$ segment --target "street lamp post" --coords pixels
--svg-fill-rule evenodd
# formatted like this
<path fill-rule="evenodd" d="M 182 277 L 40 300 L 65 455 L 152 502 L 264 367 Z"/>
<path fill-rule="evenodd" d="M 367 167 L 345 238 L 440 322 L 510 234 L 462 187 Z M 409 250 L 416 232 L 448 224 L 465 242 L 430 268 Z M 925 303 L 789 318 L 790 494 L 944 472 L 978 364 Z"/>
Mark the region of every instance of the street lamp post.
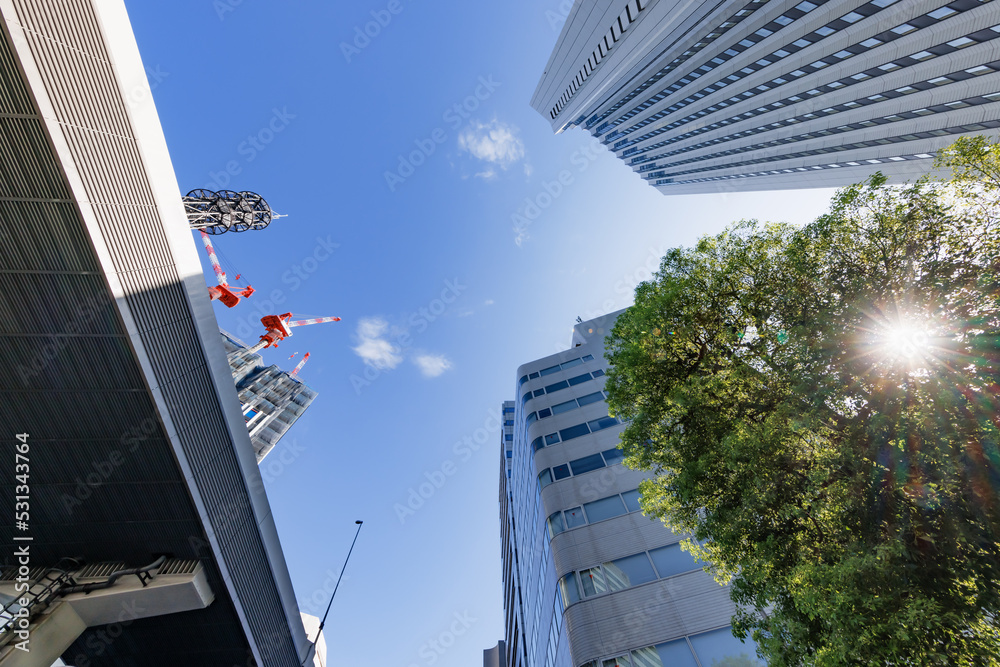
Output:
<path fill-rule="evenodd" d="M 309 660 L 321 634 L 328 614 L 347 565 L 360 531 L 363 521 L 357 519 L 356 523 L 358 527 L 355 535 L 334 589 L 323 617 L 318 628 L 316 637 L 311 643 L 306 656 L 301 665 L 304 666 Z"/>

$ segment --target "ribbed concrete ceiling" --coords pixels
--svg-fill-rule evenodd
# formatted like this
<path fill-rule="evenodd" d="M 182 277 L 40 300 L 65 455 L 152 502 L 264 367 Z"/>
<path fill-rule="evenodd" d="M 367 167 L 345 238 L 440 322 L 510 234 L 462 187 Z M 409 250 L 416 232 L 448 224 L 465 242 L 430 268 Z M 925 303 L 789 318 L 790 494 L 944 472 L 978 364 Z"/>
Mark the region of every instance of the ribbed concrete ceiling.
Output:
<path fill-rule="evenodd" d="M 225 556 L 227 571 L 254 638 L 268 665 L 298 665 L 288 625 L 229 432 L 180 279 L 175 271 L 142 164 L 89 1 L 69 0 L 60 3 L 14 2 L 36 61 L 50 63 L 51 71 L 39 67 L 88 200 L 107 243 L 126 298 L 118 306 L 51 136 L 40 116 L 5 23 L 0 45 L 0 462 L 0 532 L 0 543 L 13 545 L 15 433 L 30 434 L 31 565 L 52 565 L 64 556 L 145 566 L 161 554 L 202 561 L 217 600 L 205 610 L 133 621 L 125 613 L 121 627 L 91 629 L 63 655 L 68 664 L 99 666 L 251 665 L 251 645 L 209 542 L 209 531 Z M 176 436 L 172 445 L 149 387 L 154 382 L 166 403 Z M 122 317 L 127 311 L 152 366 L 144 371 Z M 179 441 L 190 469 L 187 480 L 176 456 Z M 194 500 L 196 491 L 210 519 L 207 530 Z M 12 565 L 13 548 L 0 555 L 0 565 Z"/>

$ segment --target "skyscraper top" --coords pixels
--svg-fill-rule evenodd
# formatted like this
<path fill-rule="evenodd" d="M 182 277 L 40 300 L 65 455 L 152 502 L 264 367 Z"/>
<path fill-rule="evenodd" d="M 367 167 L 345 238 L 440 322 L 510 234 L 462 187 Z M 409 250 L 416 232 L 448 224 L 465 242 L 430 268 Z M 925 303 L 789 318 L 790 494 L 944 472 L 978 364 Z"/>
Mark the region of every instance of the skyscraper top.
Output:
<path fill-rule="evenodd" d="M 677 0 L 580 0 L 572 9 L 530 103 L 559 132 L 572 127 L 585 128 L 659 191 L 673 194 L 841 186 L 860 181 L 876 171 L 912 179 L 930 171 L 935 152 L 963 135 L 995 132 L 1000 125 L 1000 31 L 993 6 L 978 0 L 916 0 L 904 3 L 897 0 L 732 0 L 714 4 Z"/>

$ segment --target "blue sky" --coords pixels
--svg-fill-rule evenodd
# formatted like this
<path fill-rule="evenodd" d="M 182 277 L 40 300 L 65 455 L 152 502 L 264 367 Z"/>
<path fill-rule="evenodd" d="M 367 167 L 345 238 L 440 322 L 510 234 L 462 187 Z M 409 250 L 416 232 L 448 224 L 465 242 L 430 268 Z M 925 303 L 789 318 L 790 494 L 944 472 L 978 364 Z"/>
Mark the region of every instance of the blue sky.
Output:
<path fill-rule="evenodd" d="M 226 271 L 259 290 L 235 309 L 215 308 L 222 326 L 252 342 L 261 332 L 260 315 L 290 311 L 303 316 L 339 315 L 343 322 L 301 328 L 264 359 L 291 369 L 305 351 L 313 355 L 301 375 L 320 397 L 261 466 L 290 570 L 302 608 L 320 616 L 354 534 L 354 519 L 366 520 L 325 629 L 331 655 L 371 664 L 470 666 L 503 635 L 497 489 L 500 460 L 498 415 L 502 400 L 513 399 L 517 365 L 567 348 L 575 317 L 590 318 L 631 304 L 633 285 L 648 277 L 667 248 L 688 244 L 743 217 L 806 223 L 825 209 L 831 190 L 663 197 L 579 129 L 556 136 L 528 103 L 561 27 L 567 1 L 484 3 L 395 1 L 266 3 L 261 0 L 177 0 L 168 4 L 126 0 L 181 189 L 222 188 L 259 191 L 283 217 L 264 231 L 215 238 Z"/>

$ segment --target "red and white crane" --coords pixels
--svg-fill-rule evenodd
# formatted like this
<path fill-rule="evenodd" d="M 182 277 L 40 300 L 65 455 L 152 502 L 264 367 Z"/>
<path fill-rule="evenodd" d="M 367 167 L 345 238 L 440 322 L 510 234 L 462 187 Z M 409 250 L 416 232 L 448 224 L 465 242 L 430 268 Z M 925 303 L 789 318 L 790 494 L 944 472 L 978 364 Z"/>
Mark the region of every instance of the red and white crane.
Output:
<path fill-rule="evenodd" d="M 200 231 L 201 236 L 218 282 L 218 286 L 208 286 L 210 300 L 219 300 L 230 309 L 240 302 L 240 296 L 247 298 L 256 291 L 249 285 L 244 288 L 228 285 L 227 278 L 220 264 L 215 250 L 211 243 L 209 235 L 204 231 Z M 232 292 L 237 289 L 237 293 Z"/>
<path fill-rule="evenodd" d="M 248 349 L 247 353 L 254 353 L 265 347 L 277 347 L 277 343 L 292 335 L 291 328 L 313 324 L 340 321 L 341 317 L 328 317 L 291 321 L 292 313 L 288 312 L 280 315 L 271 315 L 261 318 L 261 322 L 267 331 L 260 337 L 260 341 Z"/>
<path fill-rule="evenodd" d="M 307 352 L 297 365 L 290 375 L 292 377 L 296 377 L 297 375 L 306 363 L 310 356 L 310 353 Z"/>

